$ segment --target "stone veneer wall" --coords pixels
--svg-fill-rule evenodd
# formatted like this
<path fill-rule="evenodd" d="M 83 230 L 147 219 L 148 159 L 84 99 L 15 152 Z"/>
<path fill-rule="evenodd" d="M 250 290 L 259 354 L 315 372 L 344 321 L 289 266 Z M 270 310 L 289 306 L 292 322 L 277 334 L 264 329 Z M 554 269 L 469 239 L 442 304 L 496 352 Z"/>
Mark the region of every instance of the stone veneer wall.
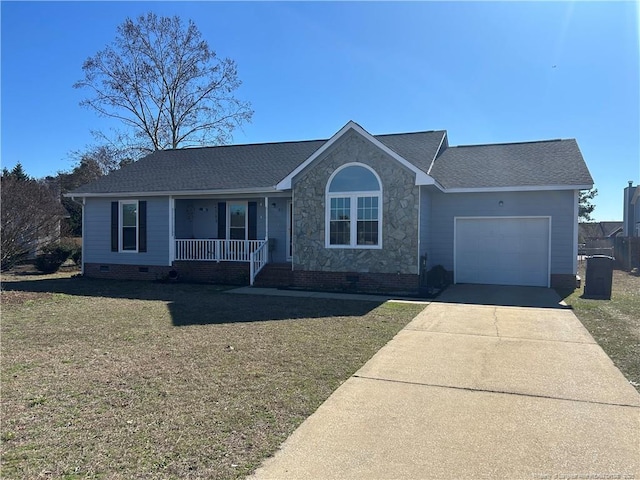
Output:
<path fill-rule="evenodd" d="M 294 179 L 293 186 L 294 229 L 293 256 L 294 270 L 326 272 L 354 272 L 365 273 L 418 274 L 418 225 L 419 191 L 415 183 L 415 174 L 407 169 L 354 131 L 350 131 L 331 147 L 328 151 Z M 337 168 L 349 162 L 357 162 L 368 165 L 375 170 L 382 182 L 382 220 L 382 249 L 325 248 L 325 193 L 328 179 Z"/>

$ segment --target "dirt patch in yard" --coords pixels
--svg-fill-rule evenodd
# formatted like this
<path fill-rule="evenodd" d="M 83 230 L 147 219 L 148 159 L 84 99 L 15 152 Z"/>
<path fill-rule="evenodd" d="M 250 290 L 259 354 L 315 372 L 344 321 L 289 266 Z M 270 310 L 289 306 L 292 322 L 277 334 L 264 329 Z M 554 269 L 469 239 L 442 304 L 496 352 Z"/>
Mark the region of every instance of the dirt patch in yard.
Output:
<path fill-rule="evenodd" d="M 33 301 L 50 299 L 53 295 L 51 293 L 43 292 L 31 292 L 9 291 L 2 290 L 0 293 L 0 299 L 1 305 L 5 306 L 12 305 L 21 305 L 27 302 L 33 302 Z"/>

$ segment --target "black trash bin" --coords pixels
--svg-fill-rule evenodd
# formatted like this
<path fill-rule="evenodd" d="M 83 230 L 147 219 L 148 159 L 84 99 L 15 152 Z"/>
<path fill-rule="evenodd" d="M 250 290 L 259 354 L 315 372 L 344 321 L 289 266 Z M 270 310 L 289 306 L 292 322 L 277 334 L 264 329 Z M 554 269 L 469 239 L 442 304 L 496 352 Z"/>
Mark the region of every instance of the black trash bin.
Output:
<path fill-rule="evenodd" d="M 611 299 L 613 269 L 614 257 L 603 255 L 595 255 L 587 257 L 584 293 L 584 297 L 599 299 Z"/>

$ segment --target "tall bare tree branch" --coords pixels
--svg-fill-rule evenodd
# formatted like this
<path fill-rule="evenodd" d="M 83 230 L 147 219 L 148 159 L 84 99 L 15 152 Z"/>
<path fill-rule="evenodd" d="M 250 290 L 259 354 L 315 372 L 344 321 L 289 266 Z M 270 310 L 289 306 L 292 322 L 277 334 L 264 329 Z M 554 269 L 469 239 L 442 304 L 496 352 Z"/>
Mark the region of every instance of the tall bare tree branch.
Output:
<path fill-rule="evenodd" d="M 140 152 L 197 145 L 227 143 L 234 129 L 251 120 L 253 112 L 249 103 L 236 98 L 234 93 L 240 86 L 236 63 L 228 58 L 221 59 L 212 51 L 191 19 L 185 25 L 179 17 L 159 17 L 151 12 L 134 20 L 128 18 L 118 28 L 114 42 L 85 61 L 83 66 L 84 78 L 74 84 L 74 88 L 87 88 L 92 94 L 80 104 L 96 111 L 100 115 L 120 120 L 138 140 Z"/>

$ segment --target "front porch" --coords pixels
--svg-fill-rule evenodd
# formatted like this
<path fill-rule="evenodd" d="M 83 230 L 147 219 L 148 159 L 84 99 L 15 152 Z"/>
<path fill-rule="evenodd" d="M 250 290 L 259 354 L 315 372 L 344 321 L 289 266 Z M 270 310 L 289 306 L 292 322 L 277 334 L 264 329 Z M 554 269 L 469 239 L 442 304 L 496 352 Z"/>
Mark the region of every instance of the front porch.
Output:
<path fill-rule="evenodd" d="M 290 222 L 291 206 L 290 197 L 273 197 L 219 198 L 173 198 L 172 221 L 171 255 L 172 261 L 180 264 L 185 268 L 188 262 L 206 262 L 205 264 L 229 262 L 249 264 L 249 284 L 253 285 L 255 278 L 268 262 L 285 262 L 289 259 L 287 245 L 290 245 Z"/>
<path fill-rule="evenodd" d="M 175 261 L 214 261 L 218 262 L 222 261 L 245 262 L 251 261 L 252 254 L 262 251 L 269 240 L 238 240 L 216 239 L 177 239 L 175 242 Z"/>
<path fill-rule="evenodd" d="M 174 261 L 240 262 L 249 263 L 250 272 L 249 277 L 250 285 L 254 284 L 255 278 L 269 260 L 268 240 L 239 240 L 217 239 L 176 239 Z"/>

